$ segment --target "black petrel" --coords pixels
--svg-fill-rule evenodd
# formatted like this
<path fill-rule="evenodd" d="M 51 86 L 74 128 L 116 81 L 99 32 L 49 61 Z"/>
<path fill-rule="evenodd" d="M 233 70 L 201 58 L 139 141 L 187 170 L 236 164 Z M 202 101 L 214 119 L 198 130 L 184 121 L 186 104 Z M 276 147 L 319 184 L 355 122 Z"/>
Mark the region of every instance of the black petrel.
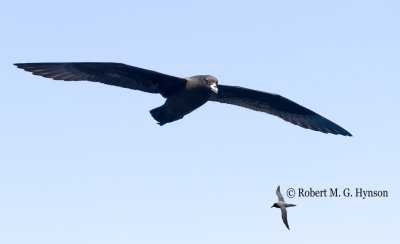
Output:
<path fill-rule="evenodd" d="M 271 208 L 275 207 L 276 208 L 280 208 L 281 210 L 282 219 L 287 228 L 290 230 L 287 218 L 287 212 L 286 208 L 289 207 L 293 207 L 297 205 L 287 203 L 285 202 L 283 197 L 280 191 L 280 186 L 277 187 L 276 193 L 278 197 L 278 202 L 274 203 L 272 207 Z"/>
<path fill-rule="evenodd" d="M 153 118 L 161 125 L 181 119 L 186 115 L 203 105 L 208 101 L 213 101 L 236 105 L 257 111 L 263 112 L 280 117 L 284 120 L 304 128 L 327 133 L 338 134 L 346 136 L 353 136 L 347 131 L 338 125 L 314 112 L 288 99 L 276 94 L 253 90 L 237 86 L 218 85 L 218 81 L 215 77 L 208 75 L 193 76 L 188 78 L 180 78 L 120 63 L 90 62 L 74 62 L 70 63 L 19 63 L 15 64 L 17 67 L 33 73 L 33 74 L 57 80 L 72 81 L 80 81 L 85 80 L 152 93 L 160 93 L 166 100 L 163 105 L 150 111 Z"/>

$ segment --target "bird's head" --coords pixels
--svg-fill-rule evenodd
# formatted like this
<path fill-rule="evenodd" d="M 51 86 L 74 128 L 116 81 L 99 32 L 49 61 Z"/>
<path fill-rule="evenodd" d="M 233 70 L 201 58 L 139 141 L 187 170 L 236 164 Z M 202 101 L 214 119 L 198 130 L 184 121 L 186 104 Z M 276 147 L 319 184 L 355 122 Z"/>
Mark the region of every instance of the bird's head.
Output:
<path fill-rule="evenodd" d="M 271 208 L 276 207 L 274 208 L 279 208 L 278 204 L 276 203 L 274 203 L 271 207 Z"/>
<path fill-rule="evenodd" d="M 217 84 L 218 86 L 218 80 L 214 76 L 206 75 L 208 76 L 204 76 L 203 81 L 206 85 L 210 87 L 212 91 L 216 94 L 218 93 L 218 89 Z"/>

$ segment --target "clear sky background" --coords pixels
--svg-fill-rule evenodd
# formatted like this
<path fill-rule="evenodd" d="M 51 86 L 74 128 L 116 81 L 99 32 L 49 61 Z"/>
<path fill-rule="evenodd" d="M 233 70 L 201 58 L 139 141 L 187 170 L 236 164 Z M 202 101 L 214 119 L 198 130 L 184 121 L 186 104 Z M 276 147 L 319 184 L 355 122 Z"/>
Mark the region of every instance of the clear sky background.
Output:
<path fill-rule="evenodd" d="M 3 1 L 0 18 L 1 38 L 0 70 L 2 77 L 0 84 L 0 244 L 141 243 L 202 244 L 209 243 L 375 243 L 379 242 L 394 243 L 398 241 L 399 204 L 400 44 L 400 1 L 206 1 Z M 266 114 L 218 103 L 209 103 L 179 121 L 159 127 L 147 111 L 165 102 L 161 96 L 88 82 L 62 82 L 31 75 L 13 66 L 15 62 L 52 62 L 107 61 L 120 62 L 181 77 L 203 74 L 215 75 L 221 84 L 237 85 L 281 94 L 327 117 L 351 132 L 355 137 L 334 136 L 303 129 Z M 274 191 L 279 184 L 284 192 L 290 187 L 297 188 L 361 187 L 370 190 L 387 190 L 390 197 L 369 199 L 349 198 L 285 198 L 298 206 L 288 210 L 290 231 L 283 225 L 279 210 L 269 208 L 277 199 Z"/>

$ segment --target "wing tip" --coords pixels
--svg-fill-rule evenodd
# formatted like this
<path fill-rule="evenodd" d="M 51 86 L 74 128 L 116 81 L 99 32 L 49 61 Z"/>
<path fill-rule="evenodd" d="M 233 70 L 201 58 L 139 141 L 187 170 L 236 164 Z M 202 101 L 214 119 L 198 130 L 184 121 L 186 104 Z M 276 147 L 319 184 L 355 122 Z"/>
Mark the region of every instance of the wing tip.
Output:
<path fill-rule="evenodd" d="M 343 128 L 339 126 L 338 127 L 340 128 L 336 128 L 335 131 L 337 133 L 330 132 L 328 133 L 332 133 L 338 135 L 347 136 L 352 137 L 353 135 L 349 132 Z"/>
<path fill-rule="evenodd" d="M 348 133 L 343 135 L 346 136 L 353 137 L 353 136 L 350 132 L 346 132 Z"/>
<path fill-rule="evenodd" d="M 314 119 L 316 120 L 312 121 L 303 121 L 306 126 L 304 126 L 300 124 L 295 124 L 307 129 L 309 129 L 327 134 L 330 134 L 339 135 L 352 137 L 353 135 L 348 131 L 343 128 L 337 124 L 326 118 L 318 114 L 315 114 Z"/>
<path fill-rule="evenodd" d="M 29 70 L 26 70 L 30 67 L 28 66 L 32 64 L 28 63 L 14 63 L 13 65 L 17 67 L 18 68 L 23 69 L 27 71 Z"/>

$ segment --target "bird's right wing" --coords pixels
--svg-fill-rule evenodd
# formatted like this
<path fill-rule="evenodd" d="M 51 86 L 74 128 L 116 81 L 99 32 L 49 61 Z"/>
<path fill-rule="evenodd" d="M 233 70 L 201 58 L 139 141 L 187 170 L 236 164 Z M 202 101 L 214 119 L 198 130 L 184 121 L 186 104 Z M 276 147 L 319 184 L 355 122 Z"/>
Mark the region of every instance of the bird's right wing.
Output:
<path fill-rule="evenodd" d="M 75 62 L 73 63 L 19 63 L 15 64 L 17 67 L 33 73 L 33 74 L 57 80 L 74 81 L 80 81 L 82 80 L 98 82 L 105 84 L 152 93 L 161 93 L 164 97 L 168 97 L 169 94 L 179 88 L 184 88 L 186 84 L 186 80 L 181 78 L 175 77 L 149 70 L 139 68 L 120 63 L 83 62 Z"/>
<path fill-rule="evenodd" d="M 277 188 L 276 193 L 278 197 L 278 201 L 280 201 L 284 202 L 284 199 L 280 191 L 280 184 Z"/>
<path fill-rule="evenodd" d="M 338 134 L 348 136 L 353 136 L 347 131 L 338 125 L 316 113 L 290 100 L 279 95 L 235 86 L 218 85 L 218 93 L 209 99 L 212 101 L 236 105 L 257 111 L 263 112 L 280 117 L 284 120 L 307 129 L 309 129 L 326 133 Z"/>
<path fill-rule="evenodd" d="M 287 218 L 287 211 L 285 207 L 282 207 L 281 209 L 282 219 L 287 228 L 290 230 Z"/>

